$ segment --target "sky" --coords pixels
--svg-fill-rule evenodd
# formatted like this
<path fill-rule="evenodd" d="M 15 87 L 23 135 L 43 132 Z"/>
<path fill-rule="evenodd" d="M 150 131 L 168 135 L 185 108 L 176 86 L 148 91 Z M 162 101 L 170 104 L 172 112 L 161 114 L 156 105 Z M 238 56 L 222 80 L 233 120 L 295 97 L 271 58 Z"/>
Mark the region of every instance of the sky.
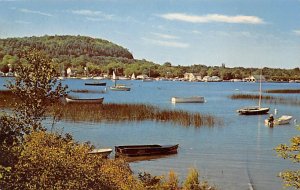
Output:
<path fill-rule="evenodd" d="M 122 46 L 128 49 L 136 59 L 144 59 L 160 64 L 169 62 L 173 65 L 187 65 L 201 64 L 209 66 L 219 66 L 223 63 L 228 67 L 251 67 L 260 68 L 264 67 L 292 69 L 300 66 L 300 0 L 0 0 L 0 38 L 51 35 L 79 35 L 105 39 Z"/>

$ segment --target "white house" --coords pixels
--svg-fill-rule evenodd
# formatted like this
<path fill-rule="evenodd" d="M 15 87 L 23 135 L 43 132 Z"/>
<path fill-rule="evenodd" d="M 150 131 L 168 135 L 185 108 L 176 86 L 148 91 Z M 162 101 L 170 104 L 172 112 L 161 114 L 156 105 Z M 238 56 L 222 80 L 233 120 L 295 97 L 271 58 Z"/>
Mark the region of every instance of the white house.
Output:
<path fill-rule="evenodd" d="M 200 81 L 202 78 L 200 74 L 196 73 L 185 73 L 184 76 L 184 80 L 193 81 Z"/>
<path fill-rule="evenodd" d="M 250 82 L 260 82 L 260 78 L 261 80 L 261 82 L 265 82 L 266 80 L 264 76 L 257 75 L 253 75 L 249 77 L 244 79 L 245 81 Z"/>

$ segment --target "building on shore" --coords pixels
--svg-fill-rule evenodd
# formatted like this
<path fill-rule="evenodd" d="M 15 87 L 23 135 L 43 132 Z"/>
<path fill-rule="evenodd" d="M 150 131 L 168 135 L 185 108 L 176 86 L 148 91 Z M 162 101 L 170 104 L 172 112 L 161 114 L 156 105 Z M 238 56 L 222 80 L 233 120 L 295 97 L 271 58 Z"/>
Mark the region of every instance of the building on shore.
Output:
<path fill-rule="evenodd" d="M 244 79 L 244 81 L 249 82 L 266 82 L 266 81 L 265 77 L 261 75 L 262 76 L 258 75 L 253 75 L 249 77 Z"/>
<path fill-rule="evenodd" d="M 202 79 L 201 75 L 197 73 L 185 73 L 184 76 L 184 80 L 191 81 L 201 81 Z"/>

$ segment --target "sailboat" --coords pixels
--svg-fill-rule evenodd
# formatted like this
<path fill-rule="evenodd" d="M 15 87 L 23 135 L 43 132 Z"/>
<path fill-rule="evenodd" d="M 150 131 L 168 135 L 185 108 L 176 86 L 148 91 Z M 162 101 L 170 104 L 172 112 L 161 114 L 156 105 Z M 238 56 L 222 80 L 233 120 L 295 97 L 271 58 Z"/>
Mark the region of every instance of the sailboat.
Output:
<path fill-rule="evenodd" d="M 262 80 L 262 76 L 260 73 L 260 84 L 259 99 L 258 106 L 253 106 L 241 108 L 242 109 L 237 110 L 238 113 L 242 115 L 258 115 L 267 114 L 269 110 L 269 108 L 267 108 L 261 107 L 261 103 L 262 95 L 261 96 L 262 88 L 261 82 Z"/>
<path fill-rule="evenodd" d="M 135 74 L 133 73 L 131 77 L 131 80 L 136 80 Z"/>
<path fill-rule="evenodd" d="M 113 75 L 112 79 L 114 80 L 114 86 L 112 86 L 111 85 L 110 90 L 117 91 L 130 91 L 130 87 L 124 86 L 126 85 L 121 85 L 116 83 L 117 79 L 117 77 L 114 71 L 113 70 Z"/>

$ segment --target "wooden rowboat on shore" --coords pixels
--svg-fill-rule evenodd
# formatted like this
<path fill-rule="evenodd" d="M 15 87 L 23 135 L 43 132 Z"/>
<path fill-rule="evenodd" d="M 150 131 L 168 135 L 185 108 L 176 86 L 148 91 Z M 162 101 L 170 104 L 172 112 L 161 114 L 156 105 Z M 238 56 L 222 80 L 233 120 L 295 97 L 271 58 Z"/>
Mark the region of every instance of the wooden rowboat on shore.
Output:
<path fill-rule="evenodd" d="M 157 145 L 153 144 L 155 145 L 131 145 L 115 146 L 115 152 L 116 156 L 140 156 L 157 155 L 172 154 L 176 154 L 179 145 L 178 144 L 172 145 Z"/>

